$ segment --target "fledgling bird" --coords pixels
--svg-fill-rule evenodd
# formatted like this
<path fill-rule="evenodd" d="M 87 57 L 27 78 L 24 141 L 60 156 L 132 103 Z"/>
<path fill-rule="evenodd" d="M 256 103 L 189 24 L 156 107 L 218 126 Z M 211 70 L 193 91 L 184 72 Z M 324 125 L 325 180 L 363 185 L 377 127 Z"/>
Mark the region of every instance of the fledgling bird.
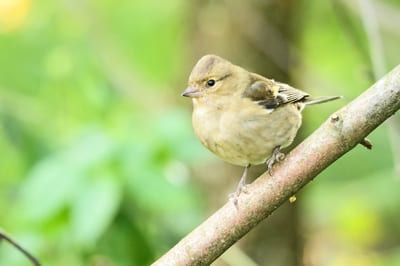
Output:
<path fill-rule="evenodd" d="M 312 99 L 309 94 L 283 83 L 277 82 L 246 70 L 216 55 L 205 55 L 195 65 L 190 75 L 187 89 L 183 92 L 181 96 L 191 97 L 193 102 L 192 122 L 195 133 L 205 147 L 222 159 L 232 164 L 246 167 L 235 192 L 231 196 L 237 207 L 238 197 L 245 187 L 245 180 L 250 166 L 266 163 L 271 176 L 273 163 L 283 160 L 284 156 L 280 149 L 289 146 L 292 142 L 301 124 L 302 117 L 301 113 L 305 105 L 321 103 L 341 98 L 340 96 L 326 97 Z"/>

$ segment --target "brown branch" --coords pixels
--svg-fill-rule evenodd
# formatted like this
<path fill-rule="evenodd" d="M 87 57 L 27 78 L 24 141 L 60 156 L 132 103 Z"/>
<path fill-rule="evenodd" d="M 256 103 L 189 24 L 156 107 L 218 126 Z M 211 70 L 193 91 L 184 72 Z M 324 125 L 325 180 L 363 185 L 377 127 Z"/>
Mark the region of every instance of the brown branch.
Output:
<path fill-rule="evenodd" d="M 5 233 L 4 232 L 0 232 L 0 241 L 3 239 L 7 241 L 8 242 L 22 253 L 36 266 L 40 266 L 40 263 L 36 257 L 35 257 L 19 244 L 15 241 L 9 236 Z"/>
<path fill-rule="evenodd" d="M 335 113 L 310 136 L 286 156 L 285 160 L 274 168 L 273 176 L 264 173 L 248 187 L 248 194 L 242 193 L 239 199 L 239 210 L 230 201 L 183 239 L 174 247 L 152 265 L 208 265 L 261 221 L 268 216 L 291 196 L 336 160 L 356 146 L 373 130 L 400 109 L 400 64 L 392 71 L 353 101 Z"/>

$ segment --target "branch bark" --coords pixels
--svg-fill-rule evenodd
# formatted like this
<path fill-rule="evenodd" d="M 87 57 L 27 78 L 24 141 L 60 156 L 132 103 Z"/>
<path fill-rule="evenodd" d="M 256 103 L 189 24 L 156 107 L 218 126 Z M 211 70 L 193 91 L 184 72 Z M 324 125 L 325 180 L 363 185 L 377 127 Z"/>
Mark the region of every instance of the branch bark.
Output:
<path fill-rule="evenodd" d="M 264 173 L 248 187 L 248 193 L 240 194 L 238 210 L 230 201 L 226 204 L 187 236 L 152 265 L 208 265 L 217 258 L 226 250 L 260 222 L 268 216 L 291 196 L 314 178 L 322 171 L 344 154 L 352 149 L 359 143 L 373 130 L 400 109 L 400 65 L 399 65 L 357 98 L 334 114 L 311 135 L 287 155 L 285 160 L 274 167 L 273 176 Z"/>

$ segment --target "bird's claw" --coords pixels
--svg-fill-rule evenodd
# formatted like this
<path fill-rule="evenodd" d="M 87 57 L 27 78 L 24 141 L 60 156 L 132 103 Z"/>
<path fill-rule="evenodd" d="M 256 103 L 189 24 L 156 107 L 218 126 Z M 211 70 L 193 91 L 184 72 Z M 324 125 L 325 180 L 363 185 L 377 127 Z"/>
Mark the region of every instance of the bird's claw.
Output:
<path fill-rule="evenodd" d="M 238 208 L 238 200 L 241 193 L 248 194 L 248 188 L 247 190 L 248 185 L 246 184 L 240 184 L 235 192 L 229 194 L 229 200 L 232 201 L 236 208 Z"/>
<path fill-rule="evenodd" d="M 245 182 L 248 171 L 249 167 L 250 169 L 250 164 L 246 166 L 242 176 L 235 192 L 230 194 L 229 197 L 230 200 L 232 200 L 236 208 L 238 209 L 238 198 L 241 192 L 248 194 L 247 193 L 247 187 L 246 182 Z"/>
<path fill-rule="evenodd" d="M 229 196 L 228 195 L 230 202 L 231 200 L 237 209 L 238 207 L 238 196 L 239 196 L 235 191 L 234 193 L 230 193 Z"/>
<path fill-rule="evenodd" d="M 277 146 L 274 150 L 271 156 L 266 162 L 268 172 L 271 177 L 272 175 L 272 168 L 274 164 L 281 161 L 285 158 L 285 154 L 281 152 L 280 151 L 280 146 Z"/>

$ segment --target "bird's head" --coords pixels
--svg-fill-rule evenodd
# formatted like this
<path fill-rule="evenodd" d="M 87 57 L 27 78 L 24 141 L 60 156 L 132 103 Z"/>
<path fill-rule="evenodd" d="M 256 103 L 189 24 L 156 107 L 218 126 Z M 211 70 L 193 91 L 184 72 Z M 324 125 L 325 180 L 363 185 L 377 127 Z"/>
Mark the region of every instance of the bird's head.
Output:
<path fill-rule="evenodd" d="M 224 59 L 215 55 L 205 55 L 197 62 L 192 71 L 189 78 L 188 87 L 182 94 L 182 96 L 197 98 L 210 95 L 232 95 L 238 86 L 235 81 L 240 73 L 240 70 L 245 71 Z"/>

